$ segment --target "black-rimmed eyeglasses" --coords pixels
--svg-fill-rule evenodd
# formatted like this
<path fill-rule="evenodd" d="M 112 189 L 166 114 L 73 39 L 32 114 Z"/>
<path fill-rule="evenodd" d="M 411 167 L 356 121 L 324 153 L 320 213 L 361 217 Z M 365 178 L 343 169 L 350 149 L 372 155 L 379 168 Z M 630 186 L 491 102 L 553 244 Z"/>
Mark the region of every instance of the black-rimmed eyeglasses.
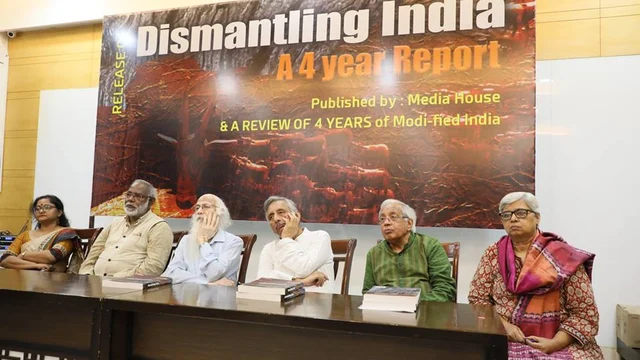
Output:
<path fill-rule="evenodd" d="M 535 213 L 534 211 L 527 209 L 517 209 L 513 211 L 506 211 L 499 214 L 500 217 L 502 221 L 509 221 L 512 217 L 514 213 L 517 219 L 523 219 L 527 217 L 529 213 Z"/>

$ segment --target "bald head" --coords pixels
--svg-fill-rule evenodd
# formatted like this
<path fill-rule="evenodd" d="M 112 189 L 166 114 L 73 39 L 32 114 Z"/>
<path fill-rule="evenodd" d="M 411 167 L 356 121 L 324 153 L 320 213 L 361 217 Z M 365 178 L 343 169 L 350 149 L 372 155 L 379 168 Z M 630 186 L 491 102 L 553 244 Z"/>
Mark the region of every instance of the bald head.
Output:
<path fill-rule="evenodd" d="M 197 203 L 205 202 L 209 203 L 213 205 L 217 205 L 217 200 L 220 200 L 215 195 L 211 194 L 204 194 L 198 199 Z"/>

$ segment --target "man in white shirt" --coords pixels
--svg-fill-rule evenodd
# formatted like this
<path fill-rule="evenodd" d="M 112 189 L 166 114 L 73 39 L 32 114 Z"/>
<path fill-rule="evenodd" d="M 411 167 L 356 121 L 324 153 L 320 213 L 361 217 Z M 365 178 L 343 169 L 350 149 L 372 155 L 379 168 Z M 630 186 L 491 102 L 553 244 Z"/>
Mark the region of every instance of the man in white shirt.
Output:
<path fill-rule="evenodd" d="M 311 231 L 300 226 L 300 214 L 294 202 L 290 199 L 278 196 L 271 196 L 264 203 L 265 216 L 272 230 L 279 238 L 267 244 L 263 249 L 259 260 L 258 277 L 294 280 L 303 282 L 307 290 L 313 292 L 334 292 L 333 256 L 330 237 L 326 231 Z"/>

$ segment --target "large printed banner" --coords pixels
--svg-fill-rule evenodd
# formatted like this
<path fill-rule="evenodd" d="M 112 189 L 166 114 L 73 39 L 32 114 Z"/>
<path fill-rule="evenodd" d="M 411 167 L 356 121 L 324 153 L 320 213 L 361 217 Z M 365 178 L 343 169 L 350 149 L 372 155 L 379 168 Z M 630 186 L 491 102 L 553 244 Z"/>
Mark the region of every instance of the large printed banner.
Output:
<path fill-rule="evenodd" d="M 470 0 L 394 1 L 265 0 L 259 1 L 223 3 L 155 12 L 111 16 L 104 19 L 92 213 L 96 215 L 123 215 L 123 193 L 135 178 L 147 179 L 160 190 L 155 212 L 164 217 L 188 217 L 199 194 L 210 192 L 222 197 L 236 220 L 264 220 L 263 202 L 270 195 L 284 195 L 298 203 L 304 221 L 359 224 L 376 224 L 379 205 L 386 198 L 400 199 L 416 209 L 418 226 L 498 227 L 497 204 L 502 196 L 511 191 L 534 191 L 535 93 L 535 3 L 513 0 Z"/>

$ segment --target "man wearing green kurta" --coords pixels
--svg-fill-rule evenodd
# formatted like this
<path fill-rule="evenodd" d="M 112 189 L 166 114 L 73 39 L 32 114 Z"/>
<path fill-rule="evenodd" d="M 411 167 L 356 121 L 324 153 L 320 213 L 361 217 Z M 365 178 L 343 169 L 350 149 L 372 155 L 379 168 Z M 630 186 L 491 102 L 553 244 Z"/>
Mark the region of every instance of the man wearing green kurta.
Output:
<path fill-rule="evenodd" d="M 383 286 L 421 288 L 421 300 L 443 302 L 456 302 L 456 285 L 454 280 L 451 276 L 451 267 L 447 256 L 441 244 L 437 239 L 415 232 L 416 213 L 412 208 L 398 200 L 388 199 L 382 203 L 379 215 L 379 221 L 384 239 L 368 252 L 363 289 L 363 294 L 374 286 Z"/>

